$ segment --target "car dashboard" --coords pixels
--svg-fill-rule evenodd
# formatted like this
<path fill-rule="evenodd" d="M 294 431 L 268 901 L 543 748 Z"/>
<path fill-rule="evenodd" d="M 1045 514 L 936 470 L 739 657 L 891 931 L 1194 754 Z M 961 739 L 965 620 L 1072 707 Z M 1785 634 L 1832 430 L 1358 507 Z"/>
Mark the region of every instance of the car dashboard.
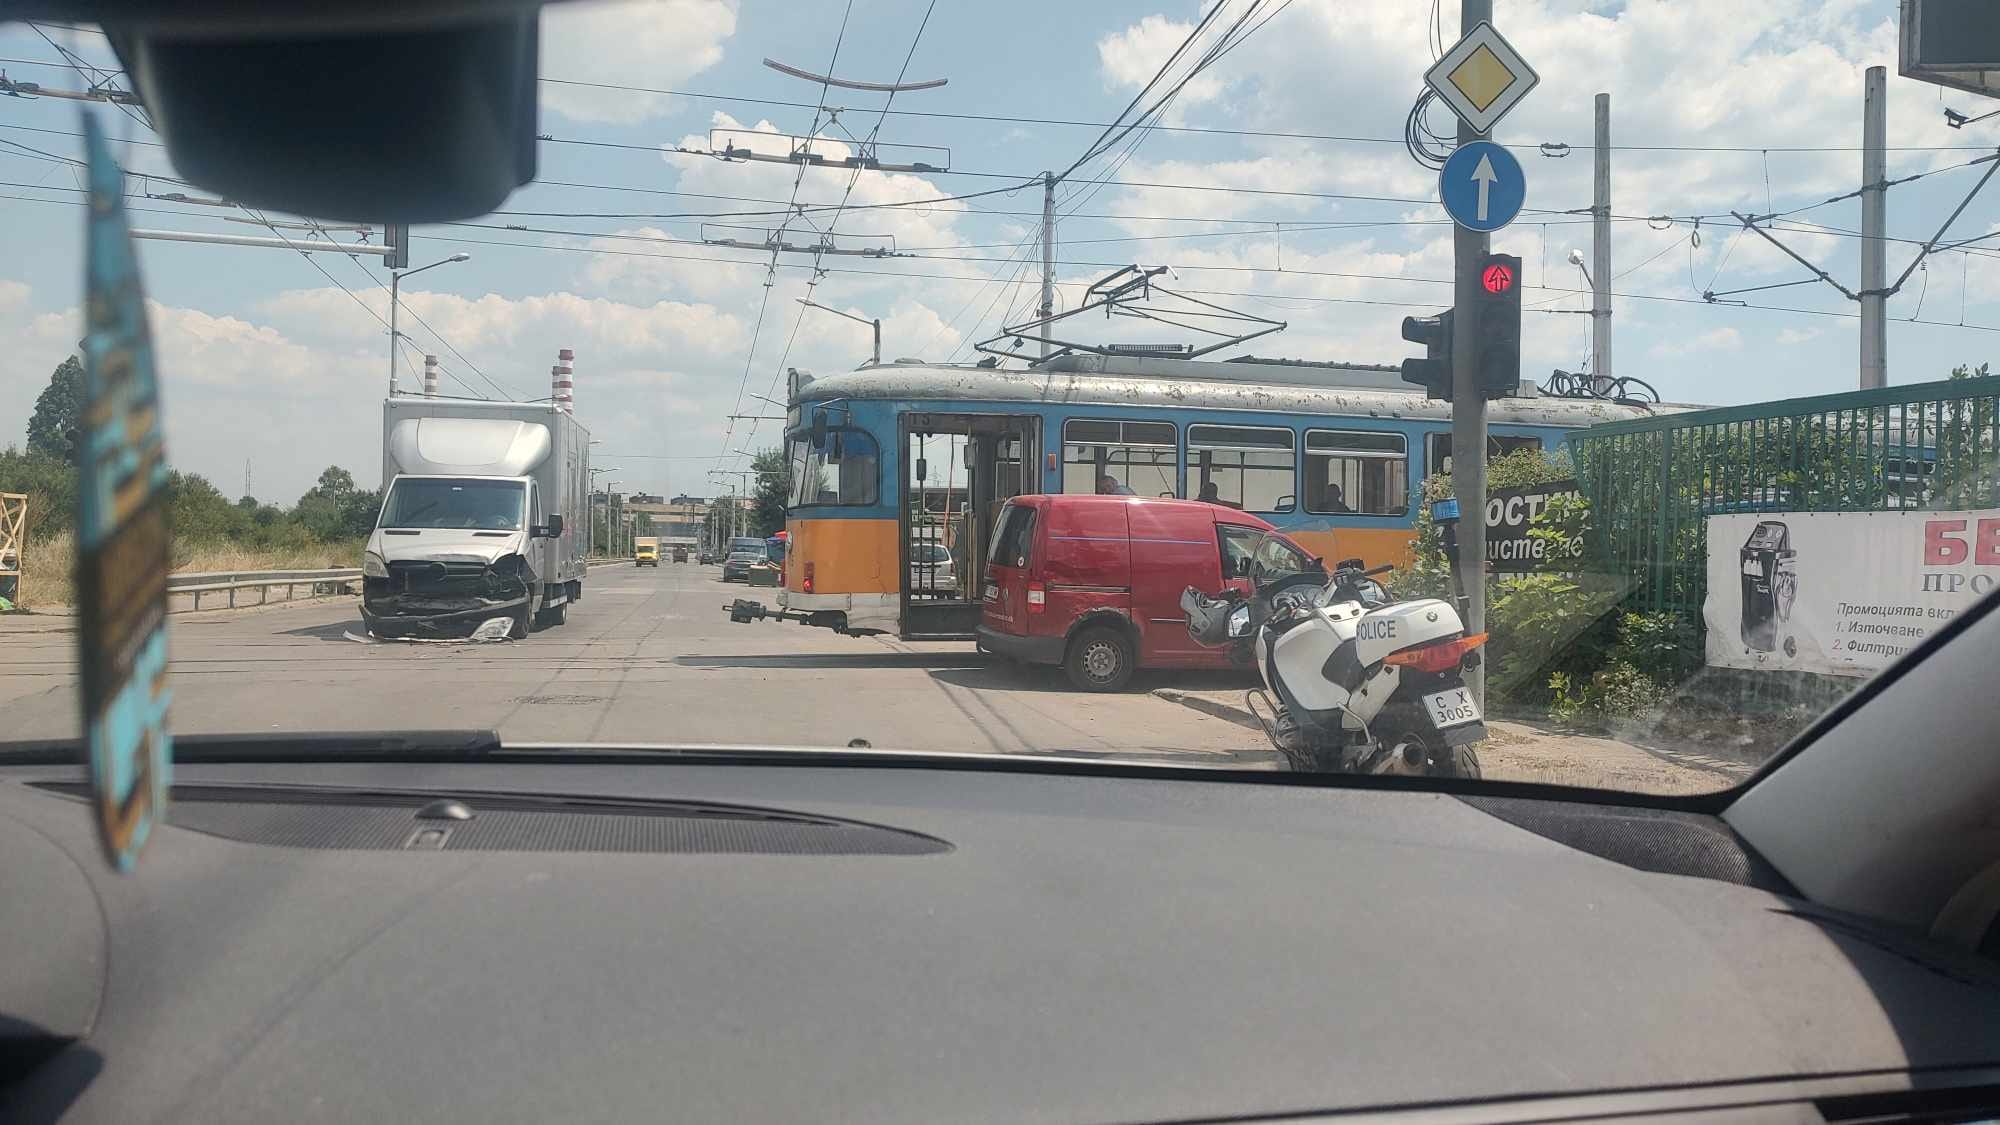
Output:
<path fill-rule="evenodd" d="M 11 1043 L 0 1116 L 10 1121 L 484 1120 L 1235 1121 L 1347 1115 L 1425 1122 L 1663 1117 L 1868 1121 L 2000 1102 L 2000 972 L 1989 962 L 1812 906 L 1711 817 L 1628 804 L 1372 789 L 1164 769 L 864 765 L 693 757 L 652 760 L 177 764 L 175 803 L 132 874 L 114 875 L 101 860 L 74 766 L 0 768 L 1 931 L 9 935 L 0 1017 Z"/>

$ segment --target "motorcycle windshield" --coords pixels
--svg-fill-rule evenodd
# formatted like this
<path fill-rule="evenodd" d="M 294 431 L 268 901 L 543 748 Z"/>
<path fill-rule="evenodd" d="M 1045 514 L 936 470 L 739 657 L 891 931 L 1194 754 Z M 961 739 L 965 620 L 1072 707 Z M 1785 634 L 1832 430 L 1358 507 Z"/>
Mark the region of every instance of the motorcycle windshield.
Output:
<path fill-rule="evenodd" d="M 1277 584 L 1302 573 L 1310 573 L 1324 578 L 1325 572 L 1323 567 L 1284 537 L 1274 532 L 1260 531 L 1245 543 L 1250 567 L 1249 574 L 1256 586 L 1260 589 Z"/>

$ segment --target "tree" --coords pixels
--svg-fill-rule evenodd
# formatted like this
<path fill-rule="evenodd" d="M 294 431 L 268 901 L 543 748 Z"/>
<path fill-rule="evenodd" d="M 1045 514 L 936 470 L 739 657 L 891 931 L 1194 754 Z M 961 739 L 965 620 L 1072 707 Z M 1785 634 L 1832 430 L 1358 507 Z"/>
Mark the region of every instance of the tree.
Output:
<path fill-rule="evenodd" d="M 783 448 L 770 448 L 759 453 L 753 458 L 752 468 L 756 475 L 753 510 L 751 516 L 751 534 L 767 538 L 785 527 L 787 501 L 791 492 L 792 478 L 789 460 Z"/>
<path fill-rule="evenodd" d="M 321 473 L 315 486 L 302 495 L 294 511 L 294 516 L 314 538 L 325 541 L 365 536 L 372 528 L 379 514 L 382 499 L 378 492 L 356 490 L 351 472 L 337 466 L 330 466 Z"/>
<path fill-rule="evenodd" d="M 49 383 L 38 398 L 28 425 L 28 447 L 30 451 L 74 462 L 78 452 L 81 419 L 85 405 L 84 370 L 77 357 L 73 355 L 64 360 L 53 372 Z"/>

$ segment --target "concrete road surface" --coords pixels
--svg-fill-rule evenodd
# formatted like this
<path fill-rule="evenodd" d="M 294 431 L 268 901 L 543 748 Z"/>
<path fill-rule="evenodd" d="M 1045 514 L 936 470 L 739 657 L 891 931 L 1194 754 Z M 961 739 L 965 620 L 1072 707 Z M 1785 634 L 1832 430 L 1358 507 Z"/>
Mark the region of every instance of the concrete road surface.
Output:
<path fill-rule="evenodd" d="M 173 722 L 180 732 L 209 732 L 493 728 L 509 741 L 675 742 L 842 746 L 859 737 L 878 747 L 989 753 L 1137 750 L 1210 759 L 1248 750 L 1244 765 L 1271 759 L 1259 734 L 1137 691 L 1110 696 L 1071 692 L 1056 671 L 995 663 L 965 644 L 910 644 L 886 638 L 853 638 L 786 623 L 730 624 L 722 607 L 737 595 L 773 602 L 772 591 L 719 582 L 719 568 L 667 563 L 653 569 L 615 565 L 592 569 L 583 602 L 571 607 L 567 624 L 516 642 L 485 644 L 366 643 L 353 598 L 175 615 L 171 619 Z M 73 623 L 68 617 L 0 617 L 0 739 L 74 736 L 78 728 Z M 1177 676 L 1171 682 L 1213 687 L 1234 680 Z"/>

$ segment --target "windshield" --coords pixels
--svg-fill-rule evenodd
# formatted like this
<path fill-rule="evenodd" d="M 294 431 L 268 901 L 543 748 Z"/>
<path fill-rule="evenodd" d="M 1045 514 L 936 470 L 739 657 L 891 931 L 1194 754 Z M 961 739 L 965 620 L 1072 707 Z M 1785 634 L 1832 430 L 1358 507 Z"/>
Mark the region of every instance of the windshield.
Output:
<path fill-rule="evenodd" d="M 394 482 L 382 510 L 381 528 L 518 530 L 522 527 L 524 487 L 519 481 L 490 481 L 406 478 Z"/>
<path fill-rule="evenodd" d="M 791 475 L 790 506 L 795 507 L 822 506 L 865 506 L 876 502 L 877 448 L 873 438 L 862 430 L 835 430 L 828 434 L 825 445 L 815 448 L 809 436 L 794 437 L 790 444 L 789 464 Z"/>
<path fill-rule="evenodd" d="M 114 403 L 88 403 L 88 359 L 151 355 L 160 390 L 173 723 L 180 733 L 496 730 L 504 740 L 688 743 L 1032 755 L 1550 785 L 1672 796 L 1737 788 L 1828 710 L 1963 614 L 2000 579 L 2000 385 L 1988 363 L 2000 326 L 2000 187 L 1987 182 L 2000 122 L 1979 117 L 1993 70 L 1905 65 L 1904 4 L 1501 3 L 1463 59 L 1458 4 L 1261 0 L 995 5 L 676 0 L 542 6 L 533 77 L 466 86 L 488 117 L 471 124 L 421 104 L 422 141 L 397 139 L 402 118 L 353 122 L 381 145 L 327 145 L 299 119 L 295 146 L 258 144 L 216 104 L 162 121 L 134 48 L 86 23 L 0 22 L 0 388 L 0 740 L 78 734 L 80 562 L 100 559 L 84 510 L 126 513 L 155 462 L 115 448 Z M 1315 659 L 1271 660 L 1279 635 L 1195 636 L 1185 608 L 1353 577 L 1371 571 L 1370 618 L 1293 617 Z M 85 224 L 117 215 L 130 231 L 148 347 L 111 346 Z M 183 139 L 212 136 L 264 171 L 307 153 L 326 193 L 282 200 L 228 189 Z M 429 152 L 438 182 L 487 153 L 505 157 L 475 215 L 434 207 L 433 183 L 377 168 L 397 151 Z M 324 87 L 381 87 L 366 40 Z M 80 112 L 107 138 L 97 197 Z M 340 202 L 368 184 L 400 193 L 407 227 L 381 198 Z"/>

